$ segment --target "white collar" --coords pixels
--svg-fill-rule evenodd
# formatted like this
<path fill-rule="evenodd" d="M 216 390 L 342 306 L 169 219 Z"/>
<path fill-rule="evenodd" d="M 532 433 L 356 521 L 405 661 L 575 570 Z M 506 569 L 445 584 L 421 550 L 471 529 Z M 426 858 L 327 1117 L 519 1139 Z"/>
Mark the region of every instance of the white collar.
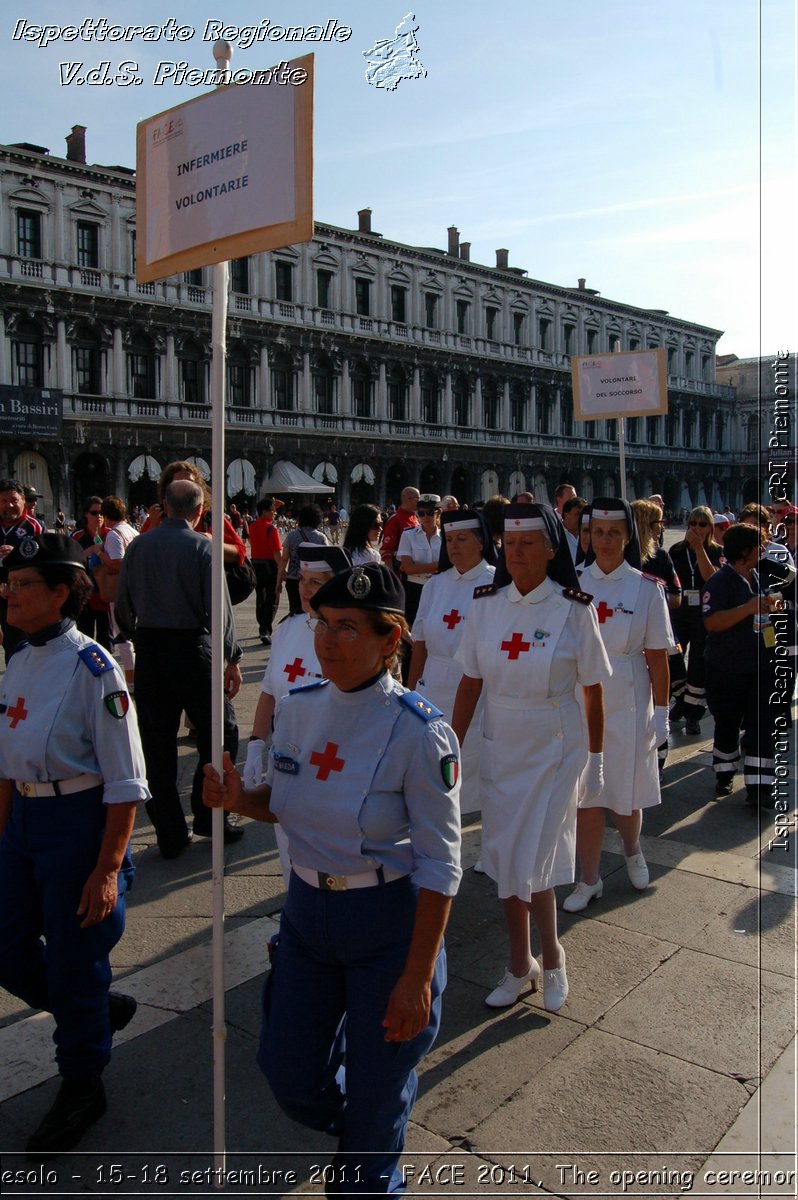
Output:
<path fill-rule="evenodd" d="M 484 559 L 481 559 L 476 565 L 465 572 L 459 572 L 456 567 L 454 569 L 454 577 L 457 582 L 464 581 L 469 581 L 481 574 L 488 566 Z"/>
<path fill-rule="evenodd" d="M 597 560 L 593 562 L 587 570 L 595 580 L 617 580 L 621 578 L 633 569 L 624 559 L 619 566 L 609 573 L 605 573 L 598 565 Z"/>
<path fill-rule="evenodd" d="M 531 604 L 538 603 L 546 599 L 554 592 L 555 588 L 548 575 L 541 584 L 525 595 L 522 595 L 512 581 L 507 589 L 507 597 L 512 603 Z"/>

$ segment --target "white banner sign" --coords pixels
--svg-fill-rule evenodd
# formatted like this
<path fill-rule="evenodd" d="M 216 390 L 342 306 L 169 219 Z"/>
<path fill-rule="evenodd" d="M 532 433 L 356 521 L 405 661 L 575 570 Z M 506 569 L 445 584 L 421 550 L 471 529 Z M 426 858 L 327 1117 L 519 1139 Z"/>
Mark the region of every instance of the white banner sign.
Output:
<path fill-rule="evenodd" d="M 599 356 L 573 357 L 571 363 L 574 415 L 577 420 L 663 414 L 667 412 L 667 380 L 665 350 L 658 348 L 644 351 L 615 353 Z"/>
<path fill-rule="evenodd" d="M 147 282 L 182 271 L 312 239 L 312 155 L 313 55 L 309 55 L 268 71 L 254 72 L 250 83 L 226 85 L 139 123 L 137 133 L 137 281 Z"/>

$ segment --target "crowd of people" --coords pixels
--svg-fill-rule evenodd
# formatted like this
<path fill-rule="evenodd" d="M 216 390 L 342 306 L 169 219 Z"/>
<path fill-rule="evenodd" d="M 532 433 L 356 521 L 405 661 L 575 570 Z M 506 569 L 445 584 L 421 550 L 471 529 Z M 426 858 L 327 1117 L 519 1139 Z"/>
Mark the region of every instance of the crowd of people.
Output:
<path fill-rule="evenodd" d="M 231 505 L 224 519 L 224 767 L 221 779 L 211 767 L 211 496 L 195 464 L 177 461 L 164 468 L 155 505 L 130 517 L 120 496 L 86 497 L 77 529 L 45 532 L 16 480 L 0 481 L 0 612 L 6 661 L 0 696 L 0 986 L 54 1015 L 61 1091 L 27 1146 L 39 1158 L 70 1149 L 106 1109 L 101 1077 L 114 1033 L 134 1017 L 135 1001 L 111 990 L 110 951 L 123 932 L 125 894 L 133 878 L 126 847 L 139 804 L 145 804 L 162 858 L 177 859 L 195 837 L 211 837 L 211 807 L 223 807 L 225 843 L 245 837 L 241 816 L 274 823 L 287 894 L 266 991 L 258 1062 L 288 1115 L 338 1137 L 334 1194 L 387 1193 L 399 1187 L 397 1165 L 416 1091 L 416 1067 L 438 1034 L 446 975 L 444 929 L 460 879 L 460 830 L 465 814 L 481 814 L 482 846 L 477 868 L 494 881 L 508 930 L 507 968 L 484 1003 L 509 1008 L 527 988 L 542 989 L 544 1009 L 556 1013 L 567 1003 L 566 949 L 559 938 L 556 887 L 570 887 L 561 906 L 573 914 L 602 899 L 601 855 L 607 814 L 619 832 L 632 892 L 650 886 L 641 840 L 644 809 L 658 805 L 672 724 L 698 735 L 707 709 L 713 715 L 714 798 L 731 795 L 739 767 L 753 811 L 775 804 L 773 694 L 780 695 L 779 719 L 789 725 L 796 648 L 796 507 L 747 505 L 736 519 L 699 505 L 686 514 L 685 537 L 665 550 L 662 499 L 584 498 L 563 482 L 552 507 L 525 493 L 472 506 L 407 485 L 390 511 L 369 503 L 347 510 L 262 496 L 253 518 Z M 259 641 L 269 652 L 241 777 L 236 768 L 240 738 L 234 702 L 242 681 L 234 606 L 253 592 Z M 184 714 L 198 742 L 189 824 L 177 785 L 177 741 Z M 288 616 L 275 619 L 284 591 Z"/>

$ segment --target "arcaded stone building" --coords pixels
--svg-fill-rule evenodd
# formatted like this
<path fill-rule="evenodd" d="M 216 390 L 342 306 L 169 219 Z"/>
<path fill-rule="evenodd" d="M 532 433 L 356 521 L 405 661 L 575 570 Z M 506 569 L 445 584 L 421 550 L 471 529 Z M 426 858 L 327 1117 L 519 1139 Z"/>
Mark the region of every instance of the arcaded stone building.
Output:
<path fill-rule="evenodd" d="M 231 263 L 227 373 L 227 499 L 250 505 L 276 460 L 287 459 L 335 488 L 338 504 L 395 500 L 406 482 L 469 502 L 528 489 L 544 500 L 566 479 L 587 496 L 620 490 L 615 422 L 575 422 L 570 384 L 570 355 L 662 346 L 668 357 L 669 412 L 665 417 L 629 419 L 626 435 L 628 496 L 661 492 L 673 510 L 698 502 L 739 504 L 744 475 L 737 455 L 748 437 L 731 388 L 715 382 L 715 347 L 720 331 L 604 297 L 580 280 L 572 288 L 534 280 L 499 248 L 494 266 L 475 263 L 455 227 L 448 229 L 446 249 L 402 245 L 373 230 L 370 209 L 362 209 L 355 230 L 316 224 L 314 241 Z M 73 514 L 87 494 L 116 492 L 137 503 L 150 501 L 160 467 L 179 456 L 210 464 L 210 382 L 211 268 L 143 285 L 135 280 L 135 176 L 129 167 L 87 165 L 83 127 L 69 134 L 65 159 L 27 142 L 0 148 L 0 471 L 37 485 L 46 515 L 60 507 Z"/>

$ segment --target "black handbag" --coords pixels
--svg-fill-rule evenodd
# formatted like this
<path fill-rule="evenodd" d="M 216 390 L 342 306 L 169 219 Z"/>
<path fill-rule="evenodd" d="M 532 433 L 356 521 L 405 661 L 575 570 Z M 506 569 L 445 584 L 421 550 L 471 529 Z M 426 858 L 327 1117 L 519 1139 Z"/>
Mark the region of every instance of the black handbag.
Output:
<path fill-rule="evenodd" d="M 233 563 L 225 564 L 225 574 L 231 605 L 238 605 L 247 599 L 255 589 L 257 581 L 254 570 L 249 559 L 245 558 L 242 563 Z"/>

